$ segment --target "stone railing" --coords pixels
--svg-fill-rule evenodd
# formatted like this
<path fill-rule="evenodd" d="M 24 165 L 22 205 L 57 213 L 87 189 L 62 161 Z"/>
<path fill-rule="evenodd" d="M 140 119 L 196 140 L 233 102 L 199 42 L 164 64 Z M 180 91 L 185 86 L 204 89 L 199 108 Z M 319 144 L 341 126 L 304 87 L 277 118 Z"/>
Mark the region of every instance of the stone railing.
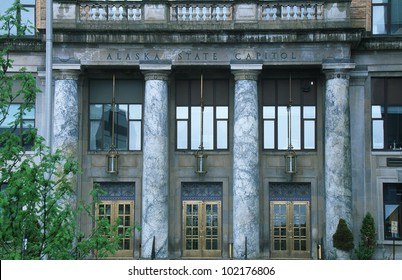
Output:
<path fill-rule="evenodd" d="M 321 0 L 285 2 L 279 0 L 274 2 L 268 1 L 261 1 L 257 4 L 242 4 L 237 2 L 227 1 L 208 1 L 202 2 L 178 1 L 166 2 L 159 4 L 147 4 L 150 2 L 136 1 L 130 2 L 122 1 L 78 1 L 80 21 L 91 21 L 95 20 L 106 21 L 117 21 L 126 20 L 130 21 L 155 20 L 167 20 L 172 22 L 181 21 L 195 22 L 206 21 L 254 21 L 305 20 L 319 20 L 323 19 L 324 11 L 324 2 Z"/>
<path fill-rule="evenodd" d="M 54 0 L 54 17 L 55 21 L 68 21 L 84 23 L 93 21 L 116 22 L 122 21 L 150 23 L 155 22 L 173 23 L 178 22 L 226 22 L 230 23 L 243 22 L 266 22 L 313 21 L 342 21 L 349 20 L 350 0 L 296 0 L 286 1 L 282 0 L 272 1 L 262 0 L 251 3 L 247 1 L 211 0 L 187 1 L 180 0 L 176 1 L 161 0 L 149 1 L 144 1 L 138 0 L 134 1 L 90 0 Z"/>
<path fill-rule="evenodd" d="M 261 3 L 261 20 L 312 20 L 323 19 L 324 5 L 323 3 L 305 2 L 283 3 L 279 3 L 270 2 L 266 3 Z"/>

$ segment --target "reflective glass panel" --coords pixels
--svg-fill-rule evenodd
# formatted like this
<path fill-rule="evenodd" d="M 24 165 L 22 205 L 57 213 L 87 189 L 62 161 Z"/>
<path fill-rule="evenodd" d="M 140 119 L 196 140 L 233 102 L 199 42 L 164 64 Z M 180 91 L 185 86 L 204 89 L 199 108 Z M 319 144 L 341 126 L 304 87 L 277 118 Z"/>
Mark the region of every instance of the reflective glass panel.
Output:
<path fill-rule="evenodd" d="M 375 34 L 386 34 L 387 32 L 387 25 L 386 27 L 387 21 L 387 13 L 386 6 L 373 6 L 372 25 L 372 33 Z"/>
<path fill-rule="evenodd" d="M 129 142 L 130 140 L 129 146 L 129 150 L 141 150 L 141 134 L 142 136 L 141 127 L 141 122 L 139 121 L 131 121 L 130 124 L 130 133 Z"/>

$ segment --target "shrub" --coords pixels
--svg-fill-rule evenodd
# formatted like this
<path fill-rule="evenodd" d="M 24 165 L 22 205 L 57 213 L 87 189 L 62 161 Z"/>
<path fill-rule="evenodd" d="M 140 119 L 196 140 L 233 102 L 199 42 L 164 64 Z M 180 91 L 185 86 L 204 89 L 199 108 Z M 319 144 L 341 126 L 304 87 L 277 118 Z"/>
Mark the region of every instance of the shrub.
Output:
<path fill-rule="evenodd" d="M 362 226 L 360 230 L 360 240 L 358 249 L 356 251 L 356 255 L 358 259 L 363 260 L 367 260 L 371 259 L 374 253 L 375 249 L 376 242 L 375 239 L 375 226 L 374 219 L 370 213 L 368 212 L 364 218 L 362 222 Z"/>
<path fill-rule="evenodd" d="M 353 249 L 354 248 L 353 239 L 353 235 L 349 228 L 348 227 L 345 220 L 344 219 L 340 219 L 335 233 L 333 236 L 333 246 L 338 249 L 344 251 L 349 251 Z"/>

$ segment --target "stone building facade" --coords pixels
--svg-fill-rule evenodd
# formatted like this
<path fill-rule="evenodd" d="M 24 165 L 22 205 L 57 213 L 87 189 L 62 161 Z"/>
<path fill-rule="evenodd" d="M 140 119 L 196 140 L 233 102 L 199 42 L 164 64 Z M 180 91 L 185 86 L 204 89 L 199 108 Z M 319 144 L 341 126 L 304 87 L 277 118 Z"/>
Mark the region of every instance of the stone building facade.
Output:
<path fill-rule="evenodd" d="M 385 0 L 259 1 L 129 1 L 53 0 L 52 76 L 46 73 L 46 0 L 38 0 L 34 2 L 37 34 L 28 38 L 13 54 L 16 68 L 24 66 L 38 77 L 38 86 L 44 91 L 37 99 L 35 124 L 51 145 L 76 154 L 83 170 L 77 181 L 78 199 L 90 200 L 90 191 L 97 185 L 105 191 L 100 204 L 94 207 L 95 214 L 122 219 L 121 231 L 138 224 L 142 231 L 135 231 L 132 237 L 122 240 L 121 250 L 116 253 L 115 258 L 151 258 L 154 248 L 155 257 L 163 259 L 194 258 L 250 258 L 306 259 L 335 258 L 332 237 L 340 218 L 345 218 L 358 243 L 362 218 L 369 211 L 376 221 L 377 238 L 376 259 L 391 258 L 393 238 L 390 227 L 397 222 L 396 257 L 401 259 L 402 187 L 402 32 L 401 5 Z M 119 154 L 118 173 L 108 173 L 107 153 L 113 143 Z M 201 144 L 207 156 L 206 173 L 197 174 L 195 153 Z M 297 156 L 295 173 L 285 173 L 285 156 L 290 146 Z M 80 222 L 83 230 L 88 232 L 94 226 L 90 218 L 82 215 Z M 46 92 L 45 83 L 52 78 L 52 92 Z"/>

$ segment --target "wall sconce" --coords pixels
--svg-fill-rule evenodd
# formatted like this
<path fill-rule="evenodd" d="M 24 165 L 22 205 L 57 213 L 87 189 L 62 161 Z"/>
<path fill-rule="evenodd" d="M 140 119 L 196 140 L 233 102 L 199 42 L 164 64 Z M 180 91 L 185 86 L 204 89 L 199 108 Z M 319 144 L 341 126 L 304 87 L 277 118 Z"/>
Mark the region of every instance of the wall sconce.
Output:
<path fill-rule="evenodd" d="M 292 78 L 290 73 L 289 84 L 289 89 L 290 87 L 289 94 L 289 104 L 287 107 L 287 111 L 288 131 L 288 149 L 285 155 L 285 173 L 290 174 L 295 174 L 296 172 L 296 157 L 297 157 L 296 153 L 293 149 L 293 147 L 291 141 L 291 116 L 292 96 L 291 94 L 292 90 Z"/>
<path fill-rule="evenodd" d="M 107 154 L 107 173 L 113 174 L 117 174 L 118 172 L 118 159 L 119 155 L 115 147 L 114 141 L 115 127 L 115 80 L 115 76 L 113 73 L 112 99 L 111 105 L 112 121 L 112 129 L 111 136 L 112 142 L 109 150 Z"/>
<path fill-rule="evenodd" d="M 203 175 L 207 173 L 207 166 L 206 164 L 208 155 L 205 153 L 203 145 L 203 116 L 204 112 L 203 99 L 203 74 L 201 74 L 200 97 L 200 144 L 198 149 L 194 154 L 196 161 L 196 168 L 195 173 L 199 175 Z"/>

